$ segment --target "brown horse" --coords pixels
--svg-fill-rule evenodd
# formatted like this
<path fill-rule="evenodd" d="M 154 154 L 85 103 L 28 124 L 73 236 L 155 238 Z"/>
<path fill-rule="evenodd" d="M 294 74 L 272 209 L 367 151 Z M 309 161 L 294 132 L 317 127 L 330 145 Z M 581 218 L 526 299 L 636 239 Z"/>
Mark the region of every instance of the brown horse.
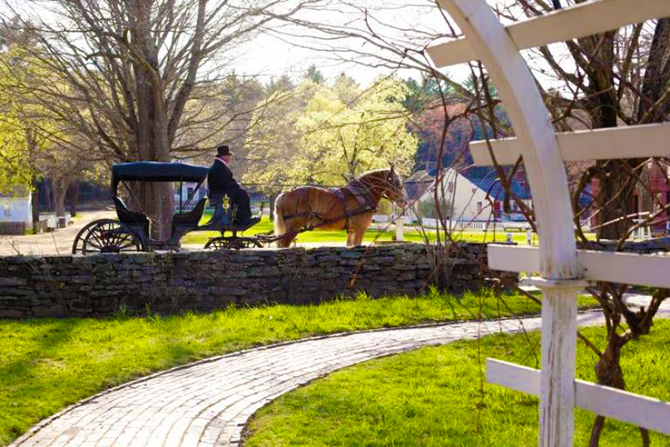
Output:
<path fill-rule="evenodd" d="M 280 195 L 275 202 L 274 236 L 286 235 L 276 243 L 280 247 L 288 247 L 299 232 L 304 229 L 347 229 L 347 246 L 361 245 L 364 234 L 371 222 L 373 215 L 382 197 L 401 204 L 404 200 L 402 183 L 392 168 L 369 171 L 343 188 L 331 189 L 307 186 L 296 188 Z"/>

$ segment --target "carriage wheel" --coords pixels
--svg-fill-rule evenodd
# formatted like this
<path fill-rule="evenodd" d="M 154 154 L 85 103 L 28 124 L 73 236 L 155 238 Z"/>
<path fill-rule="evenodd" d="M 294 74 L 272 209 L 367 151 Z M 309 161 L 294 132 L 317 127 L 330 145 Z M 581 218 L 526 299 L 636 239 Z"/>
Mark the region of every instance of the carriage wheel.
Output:
<path fill-rule="evenodd" d="M 107 219 L 100 219 L 92 222 L 86 225 L 77 235 L 74 241 L 73 245 L 72 254 L 88 254 L 110 253 L 135 252 L 144 251 L 140 238 L 123 224 L 117 220 Z"/>
<path fill-rule="evenodd" d="M 262 244 L 254 238 L 226 237 L 217 237 L 211 239 L 205 244 L 204 248 L 213 250 L 226 249 L 236 250 L 248 248 L 262 248 Z"/>

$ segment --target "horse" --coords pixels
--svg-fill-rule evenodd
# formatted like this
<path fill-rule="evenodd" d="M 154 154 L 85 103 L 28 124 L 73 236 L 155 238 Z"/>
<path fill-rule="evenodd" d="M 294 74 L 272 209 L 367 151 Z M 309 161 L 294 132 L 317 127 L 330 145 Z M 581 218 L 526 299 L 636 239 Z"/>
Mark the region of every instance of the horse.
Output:
<path fill-rule="evenodd" d="M 295 188 L 278 196 L 275 202 L 274 219 L 274 236 L 278 238 L 277 247 L 288 247 L 300 231 L 313 229 L 334 230 L 346 229 L 348 247 L 361 245 L 364 234 L 371 223 L 373 214 L 376 210 L 381 199 L 385 198 L 399 204 L 403 204 L 405 199 L 401 180 L 396 175 L 395 170 L 392 168 L 369 171 L 342 188 L 327 189 L 320 187 L 306 186 Z"/>

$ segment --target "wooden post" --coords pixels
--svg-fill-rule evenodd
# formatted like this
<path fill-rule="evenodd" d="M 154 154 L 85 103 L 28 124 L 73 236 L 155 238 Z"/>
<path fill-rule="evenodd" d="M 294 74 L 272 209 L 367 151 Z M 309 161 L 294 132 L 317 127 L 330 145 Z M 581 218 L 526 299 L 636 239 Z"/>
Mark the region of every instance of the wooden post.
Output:
<path fill-rule="evenodd" d="M 583 280 L 547 280 L 534 278 L 527 282 L 541 289 L 543 294 L 542 311 L 542 348 L 541 371 L 540 410 L 539 412 L 540 434 L 539 445 L 545 447 L 572 446 L 574 425 L 573 409 L 575 405 L 575 389 L 574 385 L 577 329 L 577 308 L 576 293 L 588 284 Z"/>
<path fill-rule="evenodd" d="M 401 210 L 398 210 L 398 216 L 395 222 L 395 240 L 398 241 L 404 241 L 404 223 L 403 214 Z"/>

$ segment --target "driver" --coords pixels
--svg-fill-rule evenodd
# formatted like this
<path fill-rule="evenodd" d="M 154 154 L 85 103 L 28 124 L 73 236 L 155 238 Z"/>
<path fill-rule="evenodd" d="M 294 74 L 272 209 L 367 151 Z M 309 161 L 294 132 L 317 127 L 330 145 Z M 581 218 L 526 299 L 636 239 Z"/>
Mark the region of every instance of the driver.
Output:
<path fill-rule="evenodd" d="M 233 204 L 237 205 L 235 223 L 240 226 L 244 226 L 253 223 L 250 206 L 250 198 L 247 192 L 241 188 L 239 184 L 234 178 L 230 166 L 233 155 L 226 144 L 217 148 L 217 154 L 208 174 L 208 183 L 211 202 L 216 205 L 220 203 L 224 194 L 229 196 Z"/>

